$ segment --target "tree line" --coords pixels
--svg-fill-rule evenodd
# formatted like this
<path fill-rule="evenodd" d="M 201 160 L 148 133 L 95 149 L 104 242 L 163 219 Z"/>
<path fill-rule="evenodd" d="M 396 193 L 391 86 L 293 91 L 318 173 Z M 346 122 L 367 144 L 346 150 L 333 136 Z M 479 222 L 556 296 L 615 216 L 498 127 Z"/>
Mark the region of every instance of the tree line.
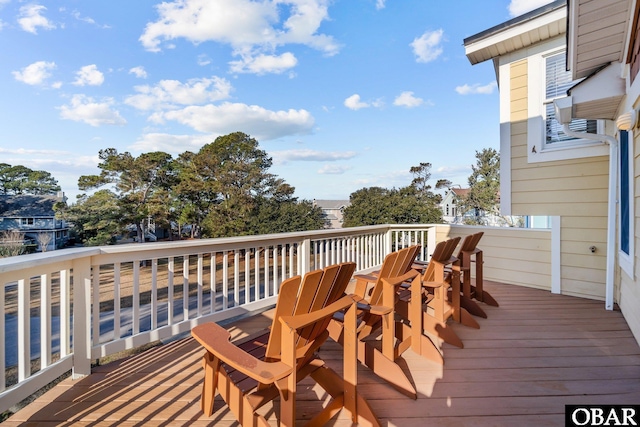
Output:
<path fill-rule="evenodd" d="M 127 152 L 119 152 L 114 148 L 99 150 L 99 174 L 80 176 L 78 186 L 82 192 L 73 204 L 55 204 L 56 216 L 69 222 L 80 241 L 88 246 L 115 243 L 117 237 L 135 230 L 136 241 L 145 242 L 150 224 L 170 230 L 178 228 L 178 234 L 194 238 L 240 236 L 320 229 L 326 227 L 322 210 L 307 200 L 300 200 L 294 196 L 294 187 L 270 172 L 272 160 L 253 137 L 240 132 L 218 137 L 195 153 L 186 151 L 175 158 L 161 151 L 140 154 L 137 158 Z M 384 224 L 418 224 L 443 222 L 441 206 L 442 196 L 436 190 L 451 189 L 452 183 L 445 179 L 437 180 L 434 188 L 430 184 L 432 163 L 423 162 L 409 169 L 413 179 L 407 186 L 399 188 L 368 187 L 357 190 L 350 195 L 350 204 L 344 211 L 344 227 Z M 468 194 L 458 201 L 459 212 L 479 211 L 495 213 L 499 194 L 499 156 L 495 149 L 485 149 L 476 153 L 477 164 L 472 166 Z M 25 167 L 0 164 L 0 194 L 10 195 L 31 194 L 54 194 L 61 189 L 49 172 L 32 170 Z M 467 223 L 475 223 L 472 215 Z"/>

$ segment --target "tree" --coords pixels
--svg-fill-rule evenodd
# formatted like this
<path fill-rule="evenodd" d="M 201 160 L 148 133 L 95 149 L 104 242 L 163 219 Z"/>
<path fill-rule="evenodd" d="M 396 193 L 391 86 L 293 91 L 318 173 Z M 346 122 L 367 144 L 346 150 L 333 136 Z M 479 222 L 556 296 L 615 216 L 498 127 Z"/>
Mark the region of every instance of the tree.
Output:
<path fill-rule="evenodd" d="M 373 187 L 360 189 L 350 195 L 350 205 L 344 209 L 344 227 L 350 227 L 368 225 L 391 224 L 411 224 L 442 223 L 441 211 L 432 199 L 427 199 L 412 186 L 399 189 L 387 189 L 379 187 Z"/>
<path fill-rule="evenodd" d="M 49 244 L 53 238 L 53 237 L 52 233 L 42 232 L 36 234 L 36 240 L 42 252 L 46 252 Z"/>
<path fill-rule="evenodd" d="M 102 162 L 97 166 L 103 171 L 98 175 L 80 176 L 78 183 L 79 188 L 84 191 L 104 186 L 109 184 L 114 185 L 119 211 L 120 225 L 125 226 L 131 224 L 135 225 L 139 243 L 145 241 L 145 223 L 149 218 L 152 212 L 152 205 L 162 200 L 166 193 L 162 190 L 168 190 L 174 181 L 172 156 L 163 152 L 144 153 L 136 158 L 127 152 L 119 154 L 114 147 L 99 151 L 99 157 Z"/>
<path fill-rule="evenodd" d="M 22 165 L 12 166 L 6 163 L 0 163 L 0 194 L 7 195 L 20 195 L 24 194 L 39 195 L 54 195 L 62 189 L 58 184 L 57 180 L 48 172 L 39 170 L 33 170 Z"/>
<path fill-rule="evenodd" d="M 458 204 L 459 209 L 462 214 L 472 211 L 476 213 L 472 218 L 467 217 L 466 222 L 474 224 L 483 224 L 481 213 L 487 213 L 499 215 L 500 164 L 499 154 L 494 148 L 486 148 L 480 151 L 476 151 L 476 165 L 472 165 L 472 172 L 468 179 L 469 191 Z"/>
<path fill-rule="evenodd" d="M 125 231 L 125 227 L 121 221 L 117 195 L 113 192 L 106 189 L 102 189 L 91 195 L 83 194 L 79 196 L 77 202 L 70 206 L 56 205 L 56 217 L 64 219 L 73 224 L 75 232 L 83 243 L 90 246 L 112 244 L 116 242 L 116 237 Z"/>
<path fill-rule="evenodd" d="M 24 242 L 25 236 L 22 232 L 15 230 L 7 230 L 0 233 L 0 258 L 7 257 L 16 256 L 21 255 L 25 253 L 27 249 Z"/>

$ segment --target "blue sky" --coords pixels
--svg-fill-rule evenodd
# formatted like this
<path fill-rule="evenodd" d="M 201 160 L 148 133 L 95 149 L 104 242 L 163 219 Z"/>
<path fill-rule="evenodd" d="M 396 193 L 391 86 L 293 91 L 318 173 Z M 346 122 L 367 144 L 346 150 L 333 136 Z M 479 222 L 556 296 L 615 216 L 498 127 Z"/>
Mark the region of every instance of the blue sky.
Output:
<path fill-rule="evenodd" d="M 98 150 L 111 147 L 137 155 L 156 150 L 173 154 L 197 150 L 220 135 L 240 130 L 256 138 L 275 161 L 271 171 L 296 188 L 296 196 L 306 199 L 347 199 L 350 193 L 364 186 L 400 187 L 410 184 L 409 168 L 422 162 L 432 162 L 432 183 L 443 177 L 465 187 L 476 149 L 499 148 L 499 100 L 493 65 L 489 62 L 472 67 L 464 56 L 463 39 L 548 2 L 550 0 L 252 0 L 177 0 L 44 1 L 0 0 L 0 162 L 51 172 L 73 202 L 79 175 L 98 174 Z"/>

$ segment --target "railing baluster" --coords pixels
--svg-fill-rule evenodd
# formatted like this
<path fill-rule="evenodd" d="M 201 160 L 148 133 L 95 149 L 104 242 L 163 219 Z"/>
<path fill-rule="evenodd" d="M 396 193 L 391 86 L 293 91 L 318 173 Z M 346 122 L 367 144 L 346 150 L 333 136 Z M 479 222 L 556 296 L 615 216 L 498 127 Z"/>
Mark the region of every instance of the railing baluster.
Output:
<path fill-rule="evenodd" d="M 43 369 L 50 365 L 51 361 L 51 281 L 50 274 L 42 274 L 40 277 L 40 331 L 40 369 Z M 0 301 L 4 304 L 4 299 Z"/>
<path fill-rule="evenodd" d="M 189 255 L 183 255 L 183 299 L 182 297 L 183 303 L 183 321 L 190 319 L 189 312 L 189 260 Z"/>
<path fill-rule="evenodd" d="M 152 262 L 151 290 L 151 330 L 155 330 L 158 326 L 158 306 L 157 287 L 158 265 L 158 259 L 153 257 Z"/>
<path fill-rule="evenodd" d="M 133 290 L 132 307 L 133 311 L 132 316 L 132 335 L 137 335 L 140 331 L 140 282 L 139 284 L 140 276 L 140 260 L 134 260 L 133 265 Z"/>
<path fill-rule="evenodd" d="M 251 255 L 252 251 L 249 248 L 244 251 L 245 270 L 244 279 L 245 286 L 244 287 L 245 299 L 245 303 L 251 302 L 251 290 L 250 275 Z"/>
<path fill-rule="evenodd" d="M 203 306 L 203 285 L 204 287 L 203 280 L 203 253 L 199 253 L 197 261 L 197 315 L 199 318 L 203 314 L 202 310 Z"/>
<path fill-rule="evenodd" d="M 18 382 L 25 381 L 30 375 L 30 302 L 29 298 L 30 278 L 18 280 Z"/>
<path fill-rule="evenodd" d="M 174 257 L 169 257 L 168 262 L 168 274 L 167 285 L 168 289 L 167 292 L 168 296 L 167 305 L 167 319 L 168 325 L 173 325 L 174 309 L 175 302 L 174 301 L 174 283 L 175 265 L 175 261 Z"/>
<path fill-rule="evenodd" d="M 223 307 L 225 311 L 228 307 L 228 251 L 224 251 L 223 256 L 222 275 L 223 273 L 222 282 Z"/>
<path fill-rule="evenodd" d="M 113 314 L 114 318 L 114 339 L 118 339 L 121 338 L 121 297 L 120 293 L 121 281 L 121 263 L 115 263 L 113 269 L 114 267 L 114 282 L 113 286 L 114 294 L 114 310 Z M 99 272 L 99 265 L 98 270 Z"/>
<path fill-rule="evenodd" d="M 278 282 L 279 284 L 278 275 L 278 267 L 279 249 L 278 245 L 274 245 L 273 250 L 273 295 L 277 295 L 278 293 Z"/>
<path fill-rule="evenodd" d="M 93 303 L 92 316 L 92 342 L 94 346 L 99 344 L 101 339 L 100 328 L 100 323 L 101 319 L 100 312 L 100 265 L 96 265 L 92 267 L 93 272 L 92 277 L 92 299 Z"/>
<path fill-rule="evenodd" d="M 257 301 L 262 298 L 260 298 L 260 249 L 255 247 L 254 260 L 255 267 L 254 276 L 254 285 L 255 301 Z"/>
<path fill-rule="evenodd" d="M 70 300 L 70 273 L 68 269 L 64 269 L 60 271 L 60 351 L 61 357 L 65 357 L 70 354 L 71 345 L 70 328 L 71 315 L 70 311 L 71 307 Z"/>
<path fill-rule="evenodd" d="M 240 262 L 239 257 L 239 250 L 235 250 L 234 253 L 234 293 L 233 291 L 234 299 L 234 307 L 240 306 L 240 288 L 240 273 L 239 266 Z"/>
<path fill-rule="evenodd" d="M 269 262 L 270 252 L 269 247 L 265 246 L 264 251 L 264 260 L 265 264 L 264 269 L 264 292 L 265 298 L 271 296 L 270 290 L 269 279 Z"/>
<path fill-rule="evenodd" d="M 217 264 L 217 253 L 213 251 L 210 255 L 211 260 L 210 263 L 210 312 L 213 313 L 216 311 L 216 301 L 217 297 L 216 286 Z"/>

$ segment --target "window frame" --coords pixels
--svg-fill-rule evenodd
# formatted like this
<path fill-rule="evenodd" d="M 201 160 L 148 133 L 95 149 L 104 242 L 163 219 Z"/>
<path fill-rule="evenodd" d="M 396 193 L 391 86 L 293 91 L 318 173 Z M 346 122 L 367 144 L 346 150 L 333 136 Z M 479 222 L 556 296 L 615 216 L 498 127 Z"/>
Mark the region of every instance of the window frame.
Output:
<path fill-rule="evenodd" d="M 620 131 L 618 135 L 619 151 L 618 165 L 619 169 L 618 176 L 618 195 L 619 199 L 618 208 L 618 258 L 621 269 L 628 275 L 633 278 L 634 274 L 635 244 L 634 233 L 635 235 L 634 224 L 635 217 L 634 194 L 634 182 L 635 178 L 634 167 L 634 140 L 632 131 Z M 628 252 L 625 252 L 622 247 L 623 239 L 624 234 L 628 239 Z M 627 209 L 626 222 L 624 221 L 623 212 L 624 204 Z M 625 169 L 626 162 L 626 188 L 623 184 Z M 626 151 L 626 159 L 623 157 Z"/>
<path fill-rule="evenodd" d="M 532 163 L 600 156 L 605 156 L 609 154 L 608 146 L 602 142 L 585 139 L 577 139 L 555 142 L 550 144 L 546 143 L 546 106 L 548 102 L 546 95 L 546 59 L 552 56 L 565 53 L 564 39 L 557 39 L 555 43 L 533 53 L 527 58 L 528 90 L 527 154 L 528 163 Z M 604 134 L 604 120 L 597 120 L 597 134 Z"/>

